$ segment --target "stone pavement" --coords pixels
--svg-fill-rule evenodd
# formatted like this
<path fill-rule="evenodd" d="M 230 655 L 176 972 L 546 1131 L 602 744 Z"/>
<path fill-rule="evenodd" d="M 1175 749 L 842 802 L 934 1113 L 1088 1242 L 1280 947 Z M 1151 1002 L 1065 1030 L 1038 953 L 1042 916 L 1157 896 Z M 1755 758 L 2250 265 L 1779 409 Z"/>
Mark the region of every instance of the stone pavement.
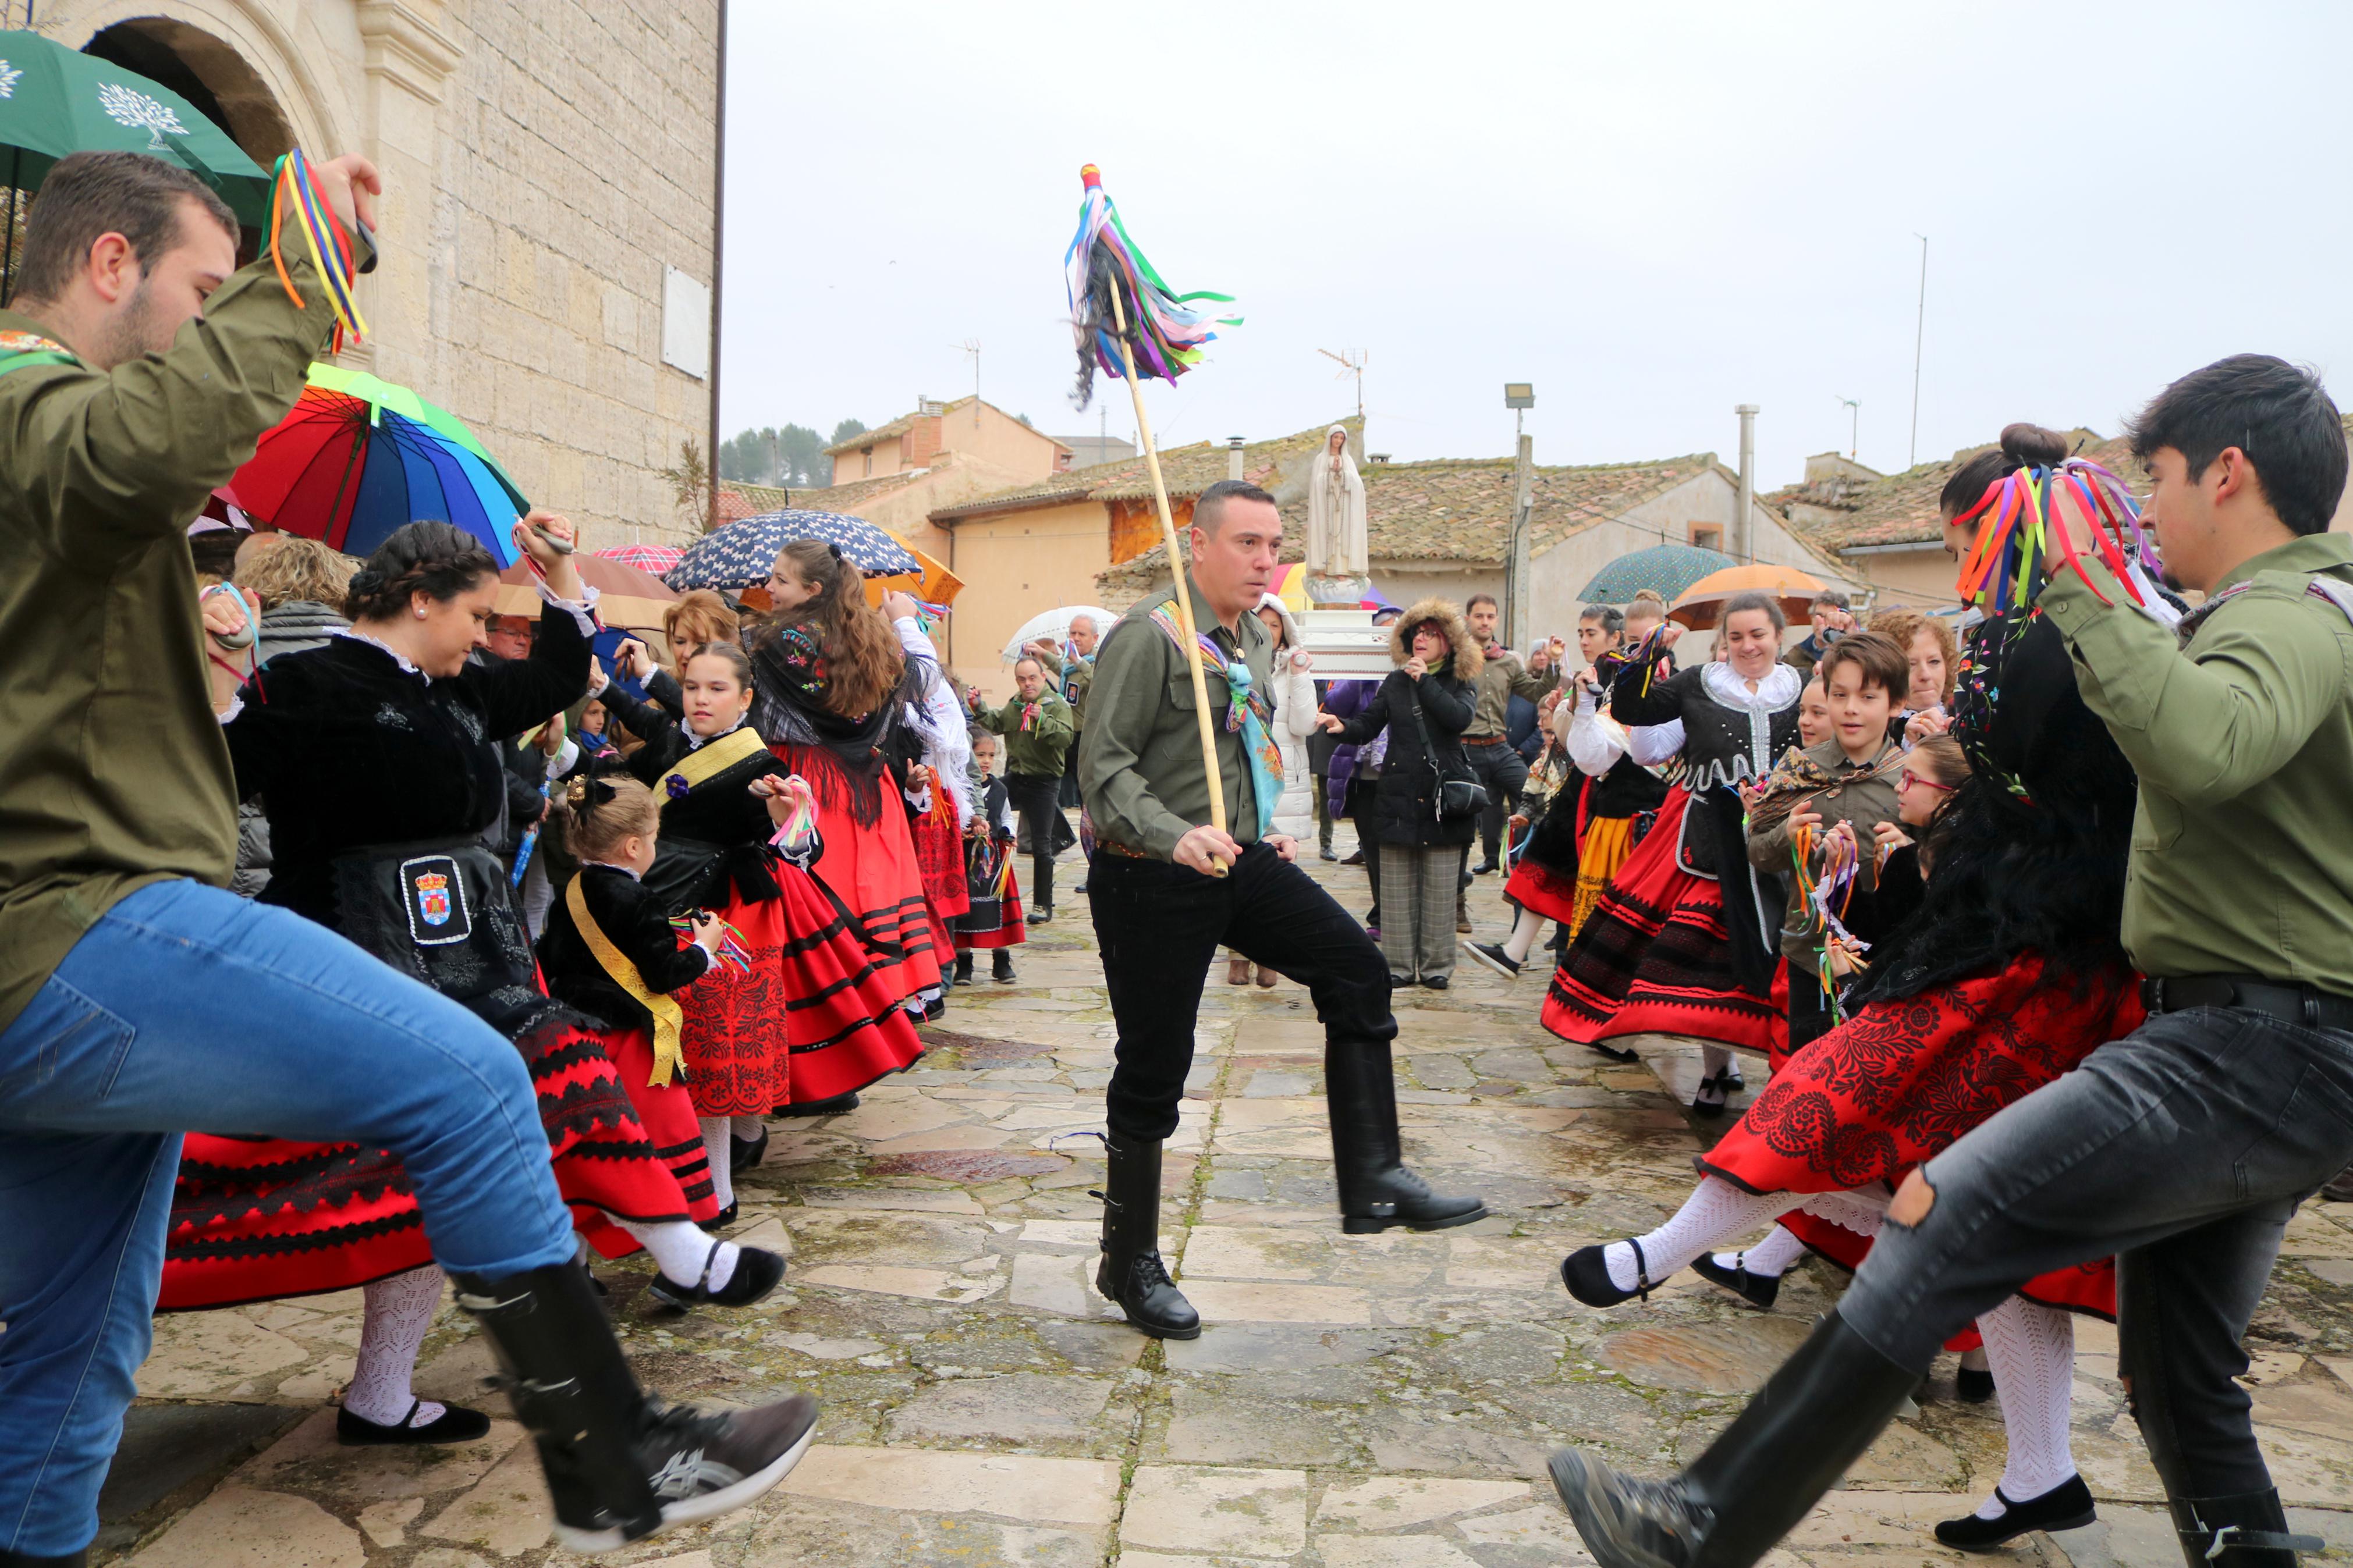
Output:
<path fill-rule="evenodd" d="M 823 1397 L 819 1443 L 783 1488 L 756 1508 L 598 1561 L 684 1568 L 946 1563 L 1080 1568 L 1520 1568 L 1588 1562 L 1542 1478 L 1546 1451 L 1572 1441 L 1654 1471 L 1694 1452 L 1800 1338 L 1840 1286 L 1826 1264 L 1796 1269 L 1772 1314 L 1757 1314 L 1685 1273 L 1643 1305 L 1593 1313 L 1567 1300 L 1554 1270 L 1566 1249 L 1654 1226 L 1688 1190 L 1700 1136 L 1681 1108 L 1698 1055 L 1678 1041 L 1643 1041 L 1643 1066 L 1617 1066 L 1545 1034 L 1535 973 L 1509 986 L 1468 965 L 1451 992 L 1400 995 L 1399 1091 L 1409 1158 L 1440 1188 L 1483 1193 L 1493 1217 L 1442 1235 L 1344 1238 L 1335 1222 L 1317 1026 L 1302 987 L 1229 989 L 1213 969 L 1183 1124 L 1167 1163 L 1163 1247 L 1208 1326 L 1198 1342 L 1161 1344 L 1134 1334 L 1092 1293 L 1101 1103 L 1113 1038 L 1082 897 L 1017 953 L 1019 984 L 959 991 L 923 1061 L 839 1119 L 776 1123 L 767 1163 L 743 1184 L 739 1237 L 792 1253 L 787 1288 L 751 1310 L 657 1316 L 640 1297 L 649 1264 L 599 1265 L 632 1357 L 650 1388 L 705 1403 L 754 1402 L 798 1386 Z M 108 1499 L 100 1560 L 158 1568 L 527 1568 L 575 1560 L 549 1546 L 534 1462 L 511 1420 L 476 1445 L 425 1451 L 337 1448 L 330 1397 L 353 1366 L 358 1293 L 162 1320 Z M 2253 1332 L 2254 1414 L 2295 1522 L 2353 1552 L 2353 1205 L 2301 1214 Z M 1771 1563 L 1915 1565 L 1965 1561 L 1935 1546 L 1927 1525 L 1975 1504 L 2000 1475 L 2003 1442 L 1995 1408 L 1955 1404 L 1947 1357 L 1915 1417 L 1897 1422 Z M 2091 1529 L 2021 1542 L 2010 1560 L 2033 1564 L 2167 1564 L 2179 1561 L 2116 1378 L 2114 1331 L 2085 1321 L 2079 1332 L 2074 1441 L 2103 1516 Z M 487 1355 L 463 1318 L 447 1306 L 426 1352 L 420 1392 L 483 1405 Z M 1360 871 L 1314 865 L 1353 910 L 1366 902 Z M 1503 929 L 1493 878 L 1472 895 L 1483 932 Z"/>

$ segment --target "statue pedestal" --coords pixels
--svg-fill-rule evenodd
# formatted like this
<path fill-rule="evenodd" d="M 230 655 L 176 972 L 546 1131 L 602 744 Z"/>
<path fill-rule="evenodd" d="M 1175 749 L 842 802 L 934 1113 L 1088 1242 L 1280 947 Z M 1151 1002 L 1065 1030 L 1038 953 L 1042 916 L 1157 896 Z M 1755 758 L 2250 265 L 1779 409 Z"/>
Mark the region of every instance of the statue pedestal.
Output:
<path fill-rule="evenodd" d="M 1313 675 L 1317 679 L 1383 679 L 1394 667 L 1389 654 L 1390 628 L 1374 625 L 1372 611 L 1358 608 L 1341 609 L 1313 609 L 1294 614 L 1304 648 L 1314 657 Z"/>

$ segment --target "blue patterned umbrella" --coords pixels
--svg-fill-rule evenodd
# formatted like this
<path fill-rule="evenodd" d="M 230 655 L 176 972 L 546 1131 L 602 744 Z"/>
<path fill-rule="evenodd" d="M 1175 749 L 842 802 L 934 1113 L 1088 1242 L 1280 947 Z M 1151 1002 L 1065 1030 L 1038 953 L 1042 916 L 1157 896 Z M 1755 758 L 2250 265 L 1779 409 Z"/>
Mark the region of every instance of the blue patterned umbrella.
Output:
<path fill-rule="evenodd" d="M 1739 563 L 1731 556 L 1721 552 L 1702 547 L 1669 543 L 1620 555 L 1600 570 L 1577 596 L 1582 603 L 1624 604 L 1646 587 L 1671 602 L 1694 583 L 1713 573 Z"/>
<path fill-rule="evenodd" d="M 662 579 L 680 593 L 703 588 L 735 595 L 765 584 L 781 548 L 797 539 L 815 539 L 835 545 L 869 577 L 922 572 L 922 563 L 896 540 L 871 521 L 850 515 L 813 510 L 786 509 L 727 523 L 688 546 L 679 562 Z"/>

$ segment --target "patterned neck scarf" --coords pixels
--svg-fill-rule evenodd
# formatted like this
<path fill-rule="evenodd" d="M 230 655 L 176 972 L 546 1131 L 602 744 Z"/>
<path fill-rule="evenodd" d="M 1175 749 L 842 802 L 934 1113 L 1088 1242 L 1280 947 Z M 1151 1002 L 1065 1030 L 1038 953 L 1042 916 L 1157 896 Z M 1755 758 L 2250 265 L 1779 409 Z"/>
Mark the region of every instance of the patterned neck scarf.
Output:
<path fill-rule="evenodd" d="M 1244 658 L 1228 658 L 1208 633 L 1198 634 L 1198 642 L 1206 670 L 1225 678 L 1230 696 L 1223 724 L 1228 732 L 1239 732 L 1250 766 L 1261 837 L 1271 832 L 1285 775 L 1279 749 L 1271 732 L 1271 706 L 1265 695 L 1254 689 L 1252 672 Z M 1148 618 L 1165 633 L 1181 654 L 1185 647 L 1182 629 L 1172 601 L 1153 610 Z"/>

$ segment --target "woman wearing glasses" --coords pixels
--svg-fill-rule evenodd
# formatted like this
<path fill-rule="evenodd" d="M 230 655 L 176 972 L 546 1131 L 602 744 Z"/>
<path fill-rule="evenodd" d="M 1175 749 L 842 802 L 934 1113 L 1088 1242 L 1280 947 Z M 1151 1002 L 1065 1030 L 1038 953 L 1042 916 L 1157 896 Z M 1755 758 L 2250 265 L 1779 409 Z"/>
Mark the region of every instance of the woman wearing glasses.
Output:
<path fill-rule="evenodd" d="M 1870 967 L 1846 998 L 1850 1019 L 1792 1057 L 1734 1128 L 1701 1161 L 1704 1180 L 1672 1221 L 1647 1236 L 1600 1249 L 1614 1284 L 1633 1265 L 1620 1300 L 1640 1294 L 1686 1265 L 1759 1306 L 1769 1305 L 1794 1247 L 1780 1234 L 1746 1254 L 1706 1255 L 1778 1218 L 1838 1262 L 1857 1262 L 1896 1181 L 1973 1128 L 2137 1026 L 2143 1008 L 2118 933 L 2136 784 L 2129 764 L 2081 699 L 2062 637 L 2029 608 L 1991 616 L 1970 628 L 1959 665 L 1950 735 L 1968 764 L 1965 779 L 1945 779 L 1926 742 L 1911 753 L 1905 817 L 1931 822 L 1920 906 L 1869 954 Z M 1994 1493 L 1975 1513 L 1937 1525 L 1939 1541 L 1984 1551 L 2035 1529 L 2070 1529 L 2092 1521 L 2093 1500 L 2074 1467 L 2068 1440 L 2073 1310 L 2114 1319 L 2114 1266 L 2105 1262 L 2038 1278 L 1979 1321 L 2010 1437 L 2009 1463 Z M 1978 501 L 2016 470 L 2064 461 L 2063 437 L 2019 424 L 1951 476 L 1940 496 L 1947 551 L 1957 558 L 1972 544 Z"/>

